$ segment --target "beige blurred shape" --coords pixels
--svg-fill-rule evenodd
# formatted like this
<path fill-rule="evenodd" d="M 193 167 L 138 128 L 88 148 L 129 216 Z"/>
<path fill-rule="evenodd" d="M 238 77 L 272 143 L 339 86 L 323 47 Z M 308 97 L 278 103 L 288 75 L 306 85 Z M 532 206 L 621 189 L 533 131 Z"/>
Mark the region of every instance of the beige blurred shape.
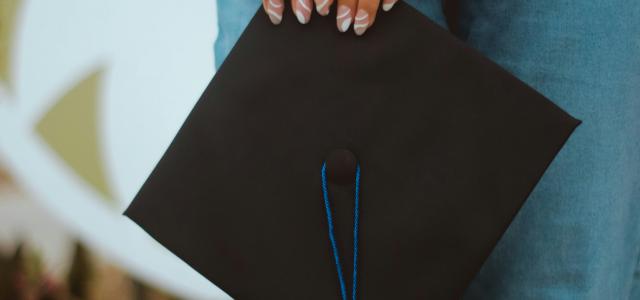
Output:
<path fill-rule="evenodd" d="M 0 191 L 6 191 L 17 192 L 18 188 L 14 179 L 11 175 L 11 174 L 5 166 L 3 166 L 1 159 L 0 162 Z M 4 197 L 0 197 L 0 201 L 6 198 Z"/>
<path fill-rule="evenodd" d="M 99 69 L 89 74 L 64 94 L 40 120 L 35 129 L 41 137 L 75 173 L 102 195 L 104 199 L 113 202 L 114 198 L 106 175 L 100 142 L 100 137 L 97 118 L 99 114 L 98 108 L 103 70 Z"/>
<path fill-rule="evenodd" d="M 20 5 L 22 1 L 20 0 L 0 0 L 0 80 L 6 87 L 10 88 L 12 83 L 11 81 L 12 45 L 13 37 L 15 32 L 16 22 Z"/>

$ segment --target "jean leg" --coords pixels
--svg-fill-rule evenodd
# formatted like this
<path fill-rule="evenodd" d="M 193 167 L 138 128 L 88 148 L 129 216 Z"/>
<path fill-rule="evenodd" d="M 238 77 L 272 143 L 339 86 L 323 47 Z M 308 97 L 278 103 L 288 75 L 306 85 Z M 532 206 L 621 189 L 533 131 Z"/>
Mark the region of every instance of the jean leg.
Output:
<path fill-rule="evenodd" d="M 600 0 L 580 1 L 558 0 L 462 0 L 461 38 L 536 89 L 583 122 L 556 158 L 492 253 L 467 291 L 466 299 L 630 299 L 631 293 L 638 295 L 638 257 L 640 253 L 640 2 L 633 0 Z"/>

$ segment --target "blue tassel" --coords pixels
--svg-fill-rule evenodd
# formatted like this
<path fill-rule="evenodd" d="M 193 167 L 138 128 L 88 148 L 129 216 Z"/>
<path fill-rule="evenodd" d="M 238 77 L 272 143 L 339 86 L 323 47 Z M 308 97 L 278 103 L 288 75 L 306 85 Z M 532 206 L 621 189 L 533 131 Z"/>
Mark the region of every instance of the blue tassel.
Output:
<path fill-rule="evenodd" d="M 343 274 L 336 241 L 334 233 L 334 227 L 329 198 L 326 171 L 326 162 L 324 162 L 321 169 L 322 189 L 326 214 L 328 227 L 329 238 L 331 245 L 339 282 L 341 296 L 342 300 L 347 300 L 347 294 L 345 282 Z M 354 204 L 353 237 L 353 260 L 352 283 L 352 300 L 356 300 L 357 296 L 357 269 L 358 247 L 359 215 L 360 166 L 359 163 L 356 167 L 355 181 Z"/>

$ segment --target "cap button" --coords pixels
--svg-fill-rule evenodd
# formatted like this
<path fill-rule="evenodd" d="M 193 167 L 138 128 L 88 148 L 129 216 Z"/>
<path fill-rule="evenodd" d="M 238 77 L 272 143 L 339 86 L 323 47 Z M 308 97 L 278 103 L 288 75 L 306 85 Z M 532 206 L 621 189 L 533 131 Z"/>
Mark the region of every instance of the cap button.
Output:
<path fill-rule="evenodd" d="M 346 149 L 337 149 L 330 152 L 330 153 L 326 160 L 326 164 L 327 178 L 329 182 L 340 185 L 346 185 L 354 183 L 357 164 L 356 156 L 350 151 Z"/>

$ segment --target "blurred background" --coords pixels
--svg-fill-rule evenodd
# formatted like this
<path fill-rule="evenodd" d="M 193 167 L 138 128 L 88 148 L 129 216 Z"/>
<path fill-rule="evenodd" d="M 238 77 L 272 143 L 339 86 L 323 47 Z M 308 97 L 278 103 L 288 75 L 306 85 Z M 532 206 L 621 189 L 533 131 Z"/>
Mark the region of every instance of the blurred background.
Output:
<path fill-rule="evenodd" d="M 214 73 L 213 45 L 216 35 L 216 3 L 212 0 L 171 1 L 157 0 L 120 0 L 98 1 L 74 0 L 39 1 L 33 0 L 0 0 L 0 299 L 228 299 L 225 294 L 149 237 L 136 225 L 121 215 L 167 146 Z"/>

